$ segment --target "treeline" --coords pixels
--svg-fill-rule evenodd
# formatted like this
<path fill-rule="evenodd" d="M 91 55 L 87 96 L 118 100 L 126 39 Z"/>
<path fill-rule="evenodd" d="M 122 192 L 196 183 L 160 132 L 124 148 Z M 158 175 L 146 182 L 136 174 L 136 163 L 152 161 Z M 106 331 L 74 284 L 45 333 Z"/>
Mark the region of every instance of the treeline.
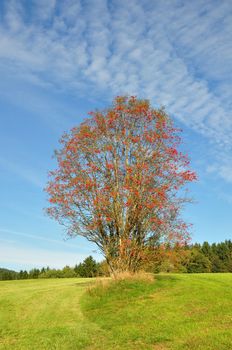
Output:
<path fill-rule="evenodd" d="M 84 277 L 88 277 L 107 276 L 108 272 L 107 267 L 105 262 L 101 262 L 99 263 L 94 260 L 92 256 L 88 256 L 83 262 L 79 264 L 74 267 L 66 266 L 62 269 L 52 269 L 48 267 L 44 267 L 40 269 L 35 268 L 30 270 L 31 271 L 22 270 L 19 272 L 2 268 L 0 268 L 0 280 L 16 280 L 27 279 L 50 278 L 61 278 Z"/>
<path fill-rule="evenodd" d="M 214 273 L 225 272 L 232 272 L 232 240 L 227 240 L 220 243 L 216 243 L 210 244 L 207 242 L 200 244 L 186 245 L 181 247 L 177 245 L 173 247 L 167 246 L 159 250 L 159 258 L 153 263 L 149 263 L 147 269 L 156 272 L 171 272 L 194 273 L 205 273 L 210 272 Z"/>
<path fill-rule="evenodd" d="M 157 273 L 161 272 L 186 273 L 207 273 L 232 272 L 232 240 L 227 240 L 223 242 L 210 244 L 207 241 L 202 244 L 197 243 L 192 245 L 179 246 L 179 245 L 172 247 L 168 245 L 160 247 L 158 247 L 154 258 L 148 259 L 144 265 L 144 269 L 147 271 Z M 94 260 L 92 256 L 89 256 L 81 263 L 73 267 L 66 266 L 62 269 L 52 269 L 48 267 L 44 267 L 40 269 L 35 268 L 29 271 L 24 271 L 16 272 L 11 270 L 0 268 L 0 280 L 30 279 L 45 278 L 60 278 L 83 277 L 109 276 L 109 273 L 107 265 L 105 261 L 99 263 Z"/>

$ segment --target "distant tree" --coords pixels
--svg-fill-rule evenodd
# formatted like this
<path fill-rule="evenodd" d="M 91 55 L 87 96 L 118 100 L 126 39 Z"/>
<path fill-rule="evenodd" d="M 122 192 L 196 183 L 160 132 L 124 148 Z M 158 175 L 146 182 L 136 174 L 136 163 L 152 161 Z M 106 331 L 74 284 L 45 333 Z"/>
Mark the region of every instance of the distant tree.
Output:
<path fill-rule="evenodd" d="M 228 261 L 227 268 L 227 272 L 232 272 L 232 258 Z"/>
<path fill-rule="evenodd" d="M 23 276 L 22 279 L 28 279 L 28 272 L 25 270 L 24 269 L 22 276 Z"/>
<path fill-rule="evenodd" d="M 20 270 L 19 275 L 19 279 L 24 279 L 24 271 L 22 270 Z"/>
<path fill-rule="evenodd" d="M 19 276 L 19 275 L 16 271 L 7 269 L 5 268 L 0 268 L 0 280 L 13 280 L 18 278 Z"/>
<path fill-rule="evenodd" d="M 201 248 L 201 252 L 207 257 L 208 257 L 211 261 L 213 253 L 211 247 L 209 243 L 205 241 L 202 245 Z"/>
<path fill-rule="evenodd" d="M 89 256 L 81 263 L 74 268 L 75 272 L 81 277 L 94 277 L 98 275 L 98 266 L 96 262 L 93 258 L 92 256 Z"/>
<path fill-rule="evenodd" d="M 211 263 L 208 257 L 205 256 L 199 251 L 200 250 L 195 248 L 191 250 L 189 260 L 187 266 L 187 272 L 192 273 L 199 273 L 210 272 L 211 270 Z"/>
<path fill-rule="evenodd" d="M 78 277 L 82 277 L 84 273 L 83 271 L 83 267 L 82 263 L 77 264 L 79 265 L 76 264 L 74 268 L 74 270 L 76 274 Z"/>
<path fill-rule="evenodd" d="M 187 225 L 180 219 L 180 212 L 184 203 L 190 200 L 183 196 L 178 196 L 178 190 L 182 189 L 185 184 L 196 179 L 196 174 L 189 169 L 189 160 L 178 149 L 180 141 L 179 130 L 173 127 L 173 123 L 164 109 L 153 109 L 148 100 L 142 100 L 132 97 L 117 97 L 114 101 L 112 107 L 102 112 L 98 111 L 90 113 L 91 117 L 79 126 L 72 129 L 70 133 L 66 133 L 61 139 L 62 149 L 56 152 L 58 163 L 58 169 L 50 173 L 50 181 L 47 188 L 51 205 L 47 213 L 66 227 L 69 236 L 80 235 L 95 243 L 100 249 L 109 265 L 112 272 L 126 270 L 135 271 L 140 268 L 147 247 L 151 247 L 159 241 L 184 242 L 188 236 Z"/>
<path fill-rule="evenodd" d="M 154 272 L 183 272 L 181 273 L 187 272 L 187 266 L 189 261 L 190 253 L 189 248 L 185 245 L 179 245 L 177 244 L 173 246 L 167 245 L 162 248 L 162 252 L 156 260 L 160 262 L 158 265 L 155 262 L 154 267 L 155 267 Z"/>
<path fill-rule="evenodd" d="M 46 269 L 44 272 L 40 273 L 39 278 L 61 278 L 60 270 L 52 269 L 48 268 L 50 269 Z"/>
<path fill-rule="evenodd" d="M 33 269 L 32 269 L 29 271 L 28 278 L 35 279 L 37 279 L 40 273 L 40 270 L 36 268 L 35 268 Z"/>
<path fill-rule="evenodd" d="M 75 268 L 68 267 L 70 266 L 65 266 L 61 271 L 61 273 L 62 277 L 66 278 L 77 277 L 77 275 L 74 269 Z"/>
<path fill-rule="evenodd" d="M 216 273 L 223 272 L 227 272 L 227 268 L 224 262 L 220 259 L 218 255 L 214 254 L 214 255 L 211 262 L 212 266 L 212 272 Z"/>

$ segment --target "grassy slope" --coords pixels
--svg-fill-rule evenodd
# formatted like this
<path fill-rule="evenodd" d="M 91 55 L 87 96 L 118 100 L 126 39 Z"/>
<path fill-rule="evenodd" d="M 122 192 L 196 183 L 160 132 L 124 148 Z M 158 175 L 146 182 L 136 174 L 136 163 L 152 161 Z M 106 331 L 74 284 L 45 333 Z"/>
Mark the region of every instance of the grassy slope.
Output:
<path fill-rule="evenodd" d="M 105 291 L 101 287 L 84 297 L 84 309 L 90 320 L 99 326 L 107 332 L 108 345 L 106 349 L 180 349 L 225 350 L 232 349 L 232 274 L 219 274 L 215 275 L 205 274 L 197 275 L 169 275 L 157 276 L 154 283 L 147 283 L 123 281 L 114 285 L 110 289 Z"/>
<path fill-rule="evenodd" d="M 108 288 L 98 287 L 82 295 L 90 280 L 67 279 L 63 280 L 13 281 L 0 283 L 0 345 L 0 349 L 30 350 L 35 349 L 62 349 L 109 350 L 113 349 L 154 350 L 176 349 L 225 350 L 232 349 L 232 274 L 201 274 L 197 275 L 169 275 L 157 276 L 153 283 L 130 281 L 112 282 Z"/>

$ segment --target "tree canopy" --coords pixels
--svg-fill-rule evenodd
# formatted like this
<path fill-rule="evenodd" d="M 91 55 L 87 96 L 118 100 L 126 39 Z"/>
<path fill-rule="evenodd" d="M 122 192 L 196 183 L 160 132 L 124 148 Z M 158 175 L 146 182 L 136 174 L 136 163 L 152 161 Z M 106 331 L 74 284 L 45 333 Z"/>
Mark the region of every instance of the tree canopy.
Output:
<path fill-rule="evenodd" d="M 156 109 L 151 106 L 148 100 L 143 100 L 133 97 L 115 97 L 111 107 L 102 111 L 90 112 L 90 117 L 69 132 L 64 134 L 60 141 L 61 149 L 55 152 L 58 164 L 57 169 L 50 173 L 50 180 L 46 189 L 49 195 L 50 206 L 48 210 L 49 215 L 57 220 L 66 227 L 68 236 L 81 235 L 97 245 L 105 257 L 112 271 L 119 270 L 137 270 L 147 251 L 159 242 L 185 242 L 189 236 L 187 224 L 180 218 L 180 212 L 183 205 L 188 200 L 185 195 L 180 196 L 179 191 L 185 184 L 196 179 L 196 174 L 190 170 L 188 157 L 178 150 L 180 143 L 179 130 L 173 126 L 173 122 L 163 108 Z"/>

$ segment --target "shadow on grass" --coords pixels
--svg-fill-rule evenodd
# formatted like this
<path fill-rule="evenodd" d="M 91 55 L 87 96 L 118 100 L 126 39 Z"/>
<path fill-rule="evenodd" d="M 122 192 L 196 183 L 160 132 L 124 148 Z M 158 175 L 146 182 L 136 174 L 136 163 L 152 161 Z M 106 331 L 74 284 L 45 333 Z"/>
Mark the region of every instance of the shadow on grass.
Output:
<path fill-rule="evenodd" d="M 162 281 L 176 282 L 180 280 L 181 278 L 177 275 L 176 274 L 174 275 L 170 273 L 171 274 L 155 274 L 155 280 Z"/>

